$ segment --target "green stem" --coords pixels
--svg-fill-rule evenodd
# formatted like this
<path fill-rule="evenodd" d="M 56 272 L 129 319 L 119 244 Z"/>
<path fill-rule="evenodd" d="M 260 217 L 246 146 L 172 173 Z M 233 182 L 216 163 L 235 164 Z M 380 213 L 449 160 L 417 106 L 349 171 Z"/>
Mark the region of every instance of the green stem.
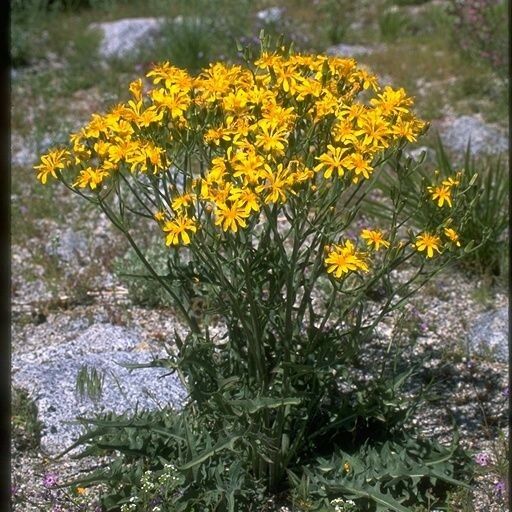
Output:
<path fill-rule="evenodd" d="M 158 275 L 139 248 L 132 237 L 129 232 L 105 203 L 101 199 L 99 203 L 102 210 L 116 227 L 123 233 L 141 261 L 153 277 L 159 282 L 172 298 L 183 316 L 187 322 L 192 332 L 199 334 L 200 330 L 199 326 L 196 320 L 188 314 L 186 309 L 176 294 L 161 277 Z"/>

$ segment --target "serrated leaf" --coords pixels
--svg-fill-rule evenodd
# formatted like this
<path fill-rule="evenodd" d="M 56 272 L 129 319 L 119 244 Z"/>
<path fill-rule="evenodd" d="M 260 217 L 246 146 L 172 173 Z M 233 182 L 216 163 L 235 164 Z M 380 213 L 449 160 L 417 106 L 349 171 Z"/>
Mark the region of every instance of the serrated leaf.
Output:
<path fill-rule="evenodd" d="M 359 487 L 348 484 L 343 485 L 347 492 L 358 497 L 370 498 L 378 505 L 385 506 L 384 510 L 391 510 L 397 512 L 411 512 L 410 509 L 404 507 L 400 503 L 390 496 L 382 493 L 373 487 L 366 485 Z"/>

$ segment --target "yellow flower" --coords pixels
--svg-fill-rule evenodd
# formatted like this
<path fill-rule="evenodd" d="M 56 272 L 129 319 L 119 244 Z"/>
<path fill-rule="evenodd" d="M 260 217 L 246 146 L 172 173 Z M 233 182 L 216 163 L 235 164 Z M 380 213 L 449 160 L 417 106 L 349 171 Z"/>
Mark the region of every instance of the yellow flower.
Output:
<path fill-rule="evenodd" d="M 354 144 L 357 140 L 352 123 L 352 122 L 346 119 L 339 117 L 333 127 L 333 134 L 335 141 L 345 144 Z"/>
<path fill-rule="evenodd" d="M 216 127 L 210 128 L 205 132 L 204 137 L 204 141 L 209 144 L 213 143 L 218 146 L 222 140 L 226 141 L 230 141 L 232 134 L 232 130 L 222 126 L 220 127 Z"/>
<path fill-rule="evenodd" d="M 109 160 L 113 162 L 113 163 L 117 163 L 124 159 L 125 161 L 138 147 L 138 143 L 127 138 L 119 137 L 115 139 L 115 143 L 109 145 L 108 150 Z"/>
<path fill-rule="evenodd" d="M 444 228 L 444 233 L 451 241 L 455 243 L 456 246 L 460 247 L 461 245 L 459 239 L 459 237 L 455 230 L 451 228 Z"/>
<path fill-rule="evenodd" d="M 246 107 L 248 101 L 248 97 L 246 92 L 242 89 L 239 89 L 235 92 L 231 92 L 222 98 L 222 103 L 225 110 L 229 112 L 239 113 L 243 112 Z"/>
<path fill-rule="evenodd" d="M 329 179 L 335 170 L 341 178 L 344 174 L 344 167 L 347 168 L 348 158 L 343 157 L 347 150 L 346 148 L 335 147 L 331 145 L 327 146 L 328 151 L 317 157 L 314 158 L 322 162 L 315 166 L 314 170 L 316 171 L 325 170 L 324 175 L 325 178 Z"/>
<path fill-rule="evenodd" d="M 383 93 L 378 95 L 377 98 L 371 100 L 370 103 L 381 111 L 384 116 L 403 113 L 409 112 L 407 107 L 412 106 L 412 99 L 407 97 L 404 89 L 393 90 L 390 86 L 385 86 Z"/>
<path fill-rule="evenodd" d="M 255 145 L 262 148 L 267 152 L 274 152 L 279 155 L 284 153 L 287 142 L 288 133 L 286 129 L 281 128 L 277 125 L 263 118 L 258 124 L 259 130 L 256 134 Z"/>
<path fill-rule="evenodd" d="M 367 263 L 362 259 L 362 255 L 356 252 L 354 245 L 350 241 L 346 241 L 344 245 L 335 245 L 331 247 L 325 260 L 325 264 L 327 265 L 327 272 L 332 273 L 336 278 L 340 278 L 344 274 L 346 274 L 351 271 L 361 270 L 365 272 L 369 270 Z"/>
<path fill-rule="evenodd" d="M 232 201 L 237 201 L 246 208 L 248 212 L 254 211 L 257 212 L 260 210 L 260 207 L 257 194 L 248 187 L 240 188 L 235 188 L 231 189 L 229 199 Z"/>
<path fill-rule="evenodd" d="M 279 163 L 274 171 L 270 165 L 265 164 L 264 169 L 261 173 L 261 176 L 266 182 L 256 187 L 256 192 L 258 193 L 267 192 L 264 200 L 266 204 L 279 202 L 280 200 L 283 204 L 287 200 L 286 191 L 291 187 L 290 178 L 291 178 L 289 169 L 284 169 L 283 164 Z"/>
<path fill-rule="evenodd" d="M 459 180 L 452 178 L 453 177 L 448 177 L 447 179 L 442 181 L 442 185 L 448 187 L 456 186 L 460 184 Z"/>
<path fill-rule="evenodd" d="M 416 133 L 416 128 L 415 124 L 411 121 L 407 121 L 401 118 L 398 118 L 395 124 L 392 129 L 392 132 L 396 135 L 400 137 L 404 137 L 406 139 L 410 142 L 414 142 L 417 140 Z"/>
<path fill-rule="evenodd" d="M 434 188 L 432 187 L 428 187 L 428 191 L 431 193 L 432 199 L 438 201 L 437 206 L 442 207 L 446 201 L 450 208 L 452 206 L 451 197 L 451 189 L 447 186 L 439 186 Z"/>
<path fill-rule="evenodd" d="M 97 114 L 92 114 L 91 120 L 84 129 L 84 135 L 89 138 L 98 138 L 101 133 L 106 133 L 109 127 L 105 117 Z"/>
<path fill-rule="evenodd" d="M 50 175 L 57 179 L 56 171 L 65 168 L 69 160 L 69 152 L 64 149 L 56 149 L 49 152 L 41 157 L 41 163 L 33 168 L 38 171 L 37 178 L 42 184 L 46 184 L 48 175 Z"/>
<path fill-rule="evenodd" d="M 171 206 L 173 210 L 177 212 L 183 210 L 187 209 L 188 207 L 192 205 L 196 197 L 196 195 L 192 193 L 186 193 L 178 196 L 171 202 Z"/>
<path fill-rule="evenodd" d="M 234 170 L 233 177 L 242 177 L 248 183 L 256 183 L 261 175 L 261 171 L 265 163 L 264 158 L 256 153 L 252 146 L 245 151 L 237 151 L 232 160 L 232 164 Z"/>
<path fill-rule="evenodd" d="M 142 97 L 142 88 L 143 86 L 142 81 L 140 78 L 130 83 L 129 88 L 129 89 L 133 96 L 136 102 L 141 101 Z"/>
<path fill-rule="evenodd" d="M 197 227 L 195 219 L 182 215 L 165 222 L 162 230 L 169 233 L 166 237 L 166 245 L 179 245 L 181 241 L 184 246 L 190 244 L 190 237 L 188 232 L 193 233 L 197 233 Z"/>
<path fill-rule="evenodd" d="M 165 218 L 165 212 L 161 210 L 160 210 L 154 213 L 154 219 L 159 222 L 163 221 Z"/>
<path fill-rule="evenodd" d="M 169 93 L 163 89 L 157 89 L 151 92 L 151 97 L 155 105 L 160 109 L 164 109 L 168 111 L 173 119 L 180 118 L 188 108 L 191 102 L 191 98 L 187 94 L 182 91 L 172 92 Z"/>
<path fill-rule="evenodd" d="M 390 243 L 384 239 L 381 231 L 375 230 L 363 229 L 361 233 L 361 237 L 366 240 L 367 245 L 371 247 L 373 244 L 375 250 L 379 250 L 381 245 L 386 248 L 389 247 Z"/>
<path fill-rule="evenodd" d="M 260 58 L 255 61 L 255 65 L 260 68 L 272 67 L 278 64 L 282 60 L 281 56 L 275 53 L 269 53 L 265 51 L 261 53 Z"/>
<path fill-rule="evenodd" d="M 139 116 L 135 120 L 136 124 L 140 127 L 146 127 L 153 123 L 160 121 L 164 117 L 162 112 L 158 113 L 157 109 L 153 106 L 141 112 Z"/>
<path fill-rule="evenodd" d="M 352 154 L 348 160 L 347 165 L 349 169 L 353 170 L 357 178 L 362 174 L 365 179 L 369 179 L 370 175 L 373 171 L 373 167 L 371 166 L 369 161 L 360 153 L 357 152 Z"/>
<path fill-rule="evenodd" d="M 76 181 L 72 186 L 77 187 L 84 188 L 88 186 L 93 190 L 97 188 L 108 175 L 109 174 L 107 170 L 100 168 L 96 168 L 88 167 L 81 171 Z"/>
<path fill-rule="evenodd" d="M 439 244 L 440 246 L 440 241 L 439 237 L 435 235 L 430 235 L 429 233 L 425 233 L 417 236 L 415 245 L 418 251 L 427 251 L 427 257 L 432 258 L 434 254 L 434 250 L 440 253 Z"/>
<path fill-rule="evenodd" d="M 223 203 L 219 203 L 217 204 L 215 225 L 221 226 L 224 232 L 229 229 L 234 232 L 237 232 L 239 226 L 243 228 L 247 226 L 245 221 L 250 215 L 246 207 L 242 205 L 240 201 L 235 201 L 230 205 Z"/>
<path fill-rule="evenodd" d="M 383 148 L 388 147 L 389 143 L 387 139 L 391 132 L 389 125 L 378 111 L 369 111 L 357 119 L 357 123 L 360 128 L 361 129 L 354 133 L 364 135 L 364 144 L 372 147 Z"/>

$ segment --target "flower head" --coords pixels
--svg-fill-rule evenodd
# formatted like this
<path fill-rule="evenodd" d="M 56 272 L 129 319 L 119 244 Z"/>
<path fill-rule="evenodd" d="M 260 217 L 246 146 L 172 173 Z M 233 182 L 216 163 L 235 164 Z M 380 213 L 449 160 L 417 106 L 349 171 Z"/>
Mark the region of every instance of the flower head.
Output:
<path fill-rule="evenodd" d="M 190 244 L 190 237 L 188 232 L 195 233 L 197 229 L 196 221 L 192 218 L 182 215 L 180 215 L 173 219 L 165 222 L 162 230 L 170 234 L 166 235 L 166 245 L 179 245 L 181 242 L 184 246 Z"/>
<path fill-rule="evenodd" d="M 438 236 L 432 235 L 428 233 L 426 233 L 417 236 L 415 245 L 418 251 L 425 251 L 426 249 L 428 259 L 434 257 L 434 251 L 441 252 L 439 248 L 440 240 Z"/>
<path fill-rule="evenodd" d="M 489 464 L 490 460 L 489 454 L 485 452 L 479 452 L 475 457 L 475 462 L 479 465 L 483 467 L 487 466 Z"/>
<path fill-rule="evenodd" d="M 230 230 L 237 233 L 239 227 L 246 228 L 246 220 L 249 216 L 249 212 L 245 206 L 238 200 L 227 204 L 225 203 L 221 203 L 217 204 L 215 224 L 222 227 L 223 232 L 224 231 Z"/>
<path fill-rule="evenodd" d="M 49 152 L 41 157 L 41 164 L 34 166 L 34 169 L 38 170 L 37 178 L 42 184 L 46 184 L 49 174 L 54 178 L 57 178 L 57 171 L 65 168 L 69 160 L 69 152 L 65 149 L 56 149 Z"/>
<path fill-rule="evenodd" d="M 496 482 L 494 488 L 495 488 L 495 492 L 500 496 L 504 494 L 506 490 L 506 485 L 504 481 L 500 480 L 501 481 Z"/>
<path fill-rule="evenodd" d="M 450 207 L 452 206 L 451 197 L 451 190 L 449 186 L 443 185 L 444 186 L 432 187 L 427 188 L 431 194 L 432 199 L 436 201 L 438 206 L 441 207 L 446 203 Z"/>
<path fill-rule="evenodd" d="M 380 246 L 389 247 L 390 243 L 383 238 L 383 233 L 379 230 L 375 230 L 363 229 L 361 233 L 361 238 L 365 239 L 368 246 L 373 247 L 378 251 L 380 248 Z"/>
<path fill-rule="evenodd" d="M 459 237 L 455 230 L 451 228 L 444 228 L 444 233 L 456 246 L 460 247 L 461 243 L 460 245 Z"/>
<path fill-rule="evenodd" d="M 363 260 L 364 256 L 356 251 L 355 247 L 352 242 L 348 240 L 344 245 L 334 245 L 329 251 L 325 261 L 328 273 L 332 273 L 336 278 L 340 278 L 344 274 L 346 274 L 351 271 L 361 270 L 367 273 L 369 269 L 367 263 Z"/>
<path fill-rule="evenodd" d="M 47 488 L 52 488 L 56 486 L 58 482 L 58 478 L 57 474 L 53 473 L 49 473 L 43 476 L 43 486 Z"/>

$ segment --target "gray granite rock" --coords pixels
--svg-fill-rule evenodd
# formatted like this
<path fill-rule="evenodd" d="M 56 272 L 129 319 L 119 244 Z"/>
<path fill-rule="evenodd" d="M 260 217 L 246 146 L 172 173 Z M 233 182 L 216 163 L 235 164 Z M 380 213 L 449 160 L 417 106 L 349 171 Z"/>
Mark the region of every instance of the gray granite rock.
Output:
<path fill-rule="evenodd" d="M 50 239 L 46 246 L 46 251 L 49 255 L 54 256 L 63 262 L 80 264 L 85 260 L 88 252 L 88 247 L 87 238 L 82 234 L 74 230 L 69 228 L 58 234 Z"/>
<path fill-rule="evenodd" d="M 156 34 L 160 31 L 165 23 L 165 18 L 128 18 L 110 22 L 96 23 L 89 25 L 90 29 L 100 30 L 102 33 L 102 39 L 100 44 L 99 55 L 105 58 L 121 58 L 126 56 L 137 49 L 141 44 L 151 42 Z"/>
<path fill-rule="evenodd" d="M 444 145 L 450 150 L 461 153 L 465 153 L 469 140 L 471 143 L 471 152 L 473 155 L 480 154 L 493 154 L 508 151 L 508 139 L 506 131 L 497 126 L 488 124 L 484 122 L 480 116 L 476 115 L 472 116 L 467 115 L 446 120 L 439 124 L 439 132 Z"/>
<path fill-rule="evenodd" d="M 281 20 L 284 13 L 284 9 L 279 7 L 269 7 L 269 8 L 258 11 L 256 15 L 257 18 L 264 23 L 275 23 Z"/>
<path fill-rule="evenodd" d="M 508 313 L 508 309 L 506 306 L 498 309 L 486 312 L 477 317 L 468 334 L 468 347 L 470 354 L 475 354 L 486 357 L 490 356 L 500 362 L 507 363 L 509 350 L 508 345 L 509 324 Z"/>
<path fill-rule="evenodd" d="M 359 45 L 338 44 L 334 46 L 329 47 L 326 51 L 327 54 L 330 55 L 342 57 L 355 57 L 374 53 L 378 48 Z"/>
<path fill-rule="evenodd" d="M 406 155 L 412 157 L 416 161 L 423 157 L 423 154 L 425 154 L 425 160 L 430 161 L 435 161 L 435 152 L 433 149 L 426 146 L 420 146 L 413 149 L 409 149 L 405 151 Z"/>
<path fill-rule="evenodd" d="M 139 350 L 139 338 L 137 332 L 109 324 L 99 324 L 89 328 L 76 338 L 68 342 L 13 356 L 12 367 L 12 380 L 15 387 L 26 389 L 37 405 L 39 419 L 43 425 L 41 444 L 42 450 L 50 454 L 56 454 L 70 446 L 83 431 L 83 427 L 75 422 L 78 416 L 93 417 L 98 413 L 111 412 L 120 413 L 154 409 L 165 406 L 176 408 L 182 407 L 186 398 L 186 392 L 177 377 L 164 368 L 147 368 L 130 370 L 120 365 L 124 363 L 138 364 L 150 362 L 156 355 L 144 348 Z M 100 397 L 94 401 L 86 397 L 80 397 L 76 390 L 76 380 L 80 369 L 84 366 L 95 369 L 103 378 L 102 392 Z"/>

